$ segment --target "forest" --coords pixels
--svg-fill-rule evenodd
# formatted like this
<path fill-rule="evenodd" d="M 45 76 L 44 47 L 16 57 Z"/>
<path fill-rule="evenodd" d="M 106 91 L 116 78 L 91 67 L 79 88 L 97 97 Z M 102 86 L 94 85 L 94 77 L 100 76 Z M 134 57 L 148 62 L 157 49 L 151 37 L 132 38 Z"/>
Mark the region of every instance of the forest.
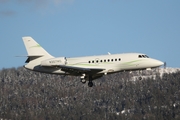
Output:
<path fill-rule="evenodd" d="M 104 76 L 94 81 L 94 86 L 89 88 L 87 84 L 82 84 L 79 77 L 54 75 L 35 72 L 27 70 L 21 66 L 17 68 L 10 68 L 6 69 L 4 68 L 0 70 L 0 119 L 3 120 L 132 120 L 180 120 L 180 71 L 173 73 L 165 73 L 162 75 L 156 70 L 150 72 L 144 71 L 142 72 L 143 80 L 139 80 L 133 76 L 138 76 L 138 72 L 122 72 Z"/>

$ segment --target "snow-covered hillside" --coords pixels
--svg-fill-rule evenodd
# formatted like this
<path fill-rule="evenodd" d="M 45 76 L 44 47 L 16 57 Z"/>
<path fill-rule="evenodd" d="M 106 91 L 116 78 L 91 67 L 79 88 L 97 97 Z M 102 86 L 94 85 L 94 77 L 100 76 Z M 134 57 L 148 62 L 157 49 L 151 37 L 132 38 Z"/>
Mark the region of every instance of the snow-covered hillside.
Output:
<path fill-rule="evenodd" d="M 164 73 L 171 74 L 171 73 L 175 73 L 179 71 L 180 71 L 180 68 L 174 68 L 168 67 L 166 68 L 160 68 L 149 70 L 145 70 L 141 73 L 139 75 L 135 74 L 133 75 L 132 80 L 135 81 L 138 79 L 139 79 L 140 75 L 142 78 L 143 79 L 145 79 L 150 77 L 151 79 L 153 77 L 155 80 L 157 73 L 159 73 L 161 77 L 162 77 Z"/>
<path fill-rule="evenodd" d="M 180 71 L 180 68 L 172 68 L 168 67 L 168 68 L 163 69 L 165 68 L 159 68 L 159 71 L 161 74 L 166 73 L 174 73 Z"/>

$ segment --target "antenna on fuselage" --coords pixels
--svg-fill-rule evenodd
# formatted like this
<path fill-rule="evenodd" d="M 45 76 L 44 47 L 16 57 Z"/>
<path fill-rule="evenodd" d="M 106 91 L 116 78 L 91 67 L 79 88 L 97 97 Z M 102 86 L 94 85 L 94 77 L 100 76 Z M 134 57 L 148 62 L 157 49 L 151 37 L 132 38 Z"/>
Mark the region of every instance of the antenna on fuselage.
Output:
<path fill-rule="evenodd" d="M 111 55 L 110 51 L 109 53 L 108 51 L 108 55 Z"/>

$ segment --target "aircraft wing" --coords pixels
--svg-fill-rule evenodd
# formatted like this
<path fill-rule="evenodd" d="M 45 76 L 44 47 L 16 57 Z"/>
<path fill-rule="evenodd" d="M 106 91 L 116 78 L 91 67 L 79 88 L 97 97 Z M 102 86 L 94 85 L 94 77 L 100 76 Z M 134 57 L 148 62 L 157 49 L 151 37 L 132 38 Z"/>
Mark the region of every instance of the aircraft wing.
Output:
<path fill-rule="evenodd" d="M 96 68 L 86 68 L 78 67 L 63 65 L 59 65 L 59 67 L 60 67 L 62 71 L 70 73 L 78 74 L 85 73 L 94 74 L 104 70 L 106 69 Z"/>

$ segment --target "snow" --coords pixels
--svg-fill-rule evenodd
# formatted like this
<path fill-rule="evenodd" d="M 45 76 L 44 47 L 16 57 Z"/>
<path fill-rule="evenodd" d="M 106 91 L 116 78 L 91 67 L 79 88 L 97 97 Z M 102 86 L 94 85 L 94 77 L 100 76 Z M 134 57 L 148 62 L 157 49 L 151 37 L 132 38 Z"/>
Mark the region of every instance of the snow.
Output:
<path fill-rule="evenodd" d="M 171 74 L 169 73 L 175 73 L 179 71 L 180 71 L 180 68 L 172 68 L 168 67 L 170 68 L 167 68 L 163 69 L 165 68 L 160 68 L 159 71 L 161 76 L 165 73 Z"/>
<path fill-rule="evenodd" d="M 146 74 L 147 75 L 142 75 L 141 74 L 138 76 L 134 76 L 132 77 L 132 81 L 134 81 L 139 80 L 137 79 L 141 76 L 143 78 L 141 79 L 154 78 L 155 80 L 156 76 L 156 73 L 159 72 L 160 73 L 160 77 L 162 77 L 164 73 L 171 74 L 171 73 L 175 73 L 179 71 L 180 71 L 180 68 L 173 68 L 169 67 L 167 68 L 161 68 L 153 69 L 148 71 L 147 69 Z"/>

